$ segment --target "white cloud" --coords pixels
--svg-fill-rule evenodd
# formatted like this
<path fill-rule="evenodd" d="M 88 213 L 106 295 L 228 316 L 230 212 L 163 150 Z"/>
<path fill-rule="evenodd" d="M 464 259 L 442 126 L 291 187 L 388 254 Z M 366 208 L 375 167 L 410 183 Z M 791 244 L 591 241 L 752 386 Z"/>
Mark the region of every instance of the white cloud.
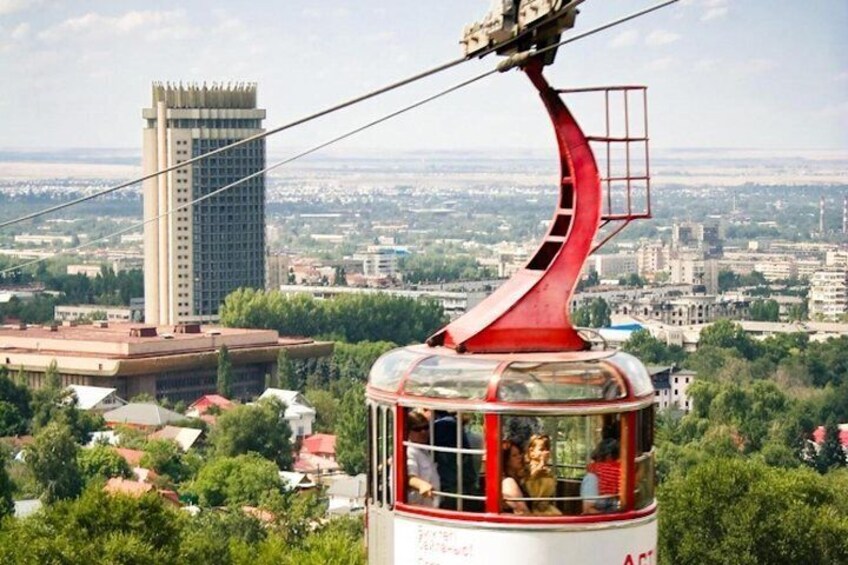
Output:
<path fill-rule="evenodd" d="M 116 17 L 104 16 L 93 12 L 81 16 L 68 19 L 39 33 L 38 37 L 45 41 L 59 42 L 66 39 L 91 38 L 114 36 L 120 36 L 139 31 L 146 31 L 145 36 L 152 40 L 163 39 L 179 39 L 192 35 L 192 30 L 185 22 L 185 15 L 183 11 L 132 11 Z"/>
<path fill-rule="evenodd" d="M 670 44 L 678 40 L 681 36 L 675 33 L 663 30 L 655 30 L 648 35 L 645 39 L 645 43 L 650 46 L 658 46 Z"/>
<path fill-rule="evenodd" d="M 728 11 L 729 11 L 727 7 L 715 7 L 707 10 L 701 17 L 701 21 L 709 21 L 722 18 L 727 15 Z"/>
<path fill-rule="evenodd" d="M 703 5 L 705 9 L 700 19 L 705 22 L 725 17 L 729 13 L 728 0 L 704 0 Z"/>
<path fill-rule="evenodd" d="M 10 36 L 13 40 L 20 41 L 27 38 L 29 34 L 30 29 L 30 25 L 28 23 L 24 22 L 15 27 L 11 32 Z"/>
<path fill-rule="evenodd" d="M 653 71 L 664 71 L 670 69 L 673 65 L 676 60 L 672 57 L 665 57 L 652 60 L 646 65 L 646 69 Z"/>
<path fill-rule="evenodd" d="M 833 77 L 833 81 L 837 82 L 841 82 L 848 81 L 848 70 L 844 71 L 843 71 L 836 73 Z"/>
<path fill-rule="evenodd" d="M 824 107 L 817 112 L 818 116 L 831 120 L 841 122 L 848 125 L 848 102 L 843 102 L 830 105 Z"/>
<path fill-rule="evenodd" d="M 757 74 L 768 71 L 775 68 L 777 64 L 774 60 L 762 58 L 757 58 L 753 59 L 750 59 L 738 62 L 735 69 L 744 74 Z"/>
<path fill-rule="evenodd" d="M 717 67 L 719 63 L 719 59 L 709 58 L 703 58 L 696 61 L 695 65 L 695 69 L 701 71 L 709 71 L 713 70 Z"/>
<path fill-rule="evenodd" d="M 0 16 L 7 15 L 23 11 L 40 3 L 40 0 L 0 0 Z"/>
<path fill-rule="evenodd" d="M 610 47 L 616 48 L 632 46 L 638 41 L 639 35 L 638 31 L 634 30 L 627 30 L 617 35 L 609 44 Z"/>

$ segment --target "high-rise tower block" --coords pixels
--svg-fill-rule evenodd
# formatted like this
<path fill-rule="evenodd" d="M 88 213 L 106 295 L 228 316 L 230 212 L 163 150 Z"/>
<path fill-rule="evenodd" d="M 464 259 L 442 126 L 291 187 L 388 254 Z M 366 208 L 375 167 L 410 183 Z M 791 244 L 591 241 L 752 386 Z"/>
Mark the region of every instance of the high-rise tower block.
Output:
<path fill-rule="evenodd" d="M 226 191 L 183 209 L 179 207 L 265 168 L 265 141 L 257 140 L 143 182 L 145 220 L 163 216 L 144 225 L 145 320 L 151 324 L 166 325 L 192 321 L 209 321 L 217 319 L 219 306 L 225 296 L 238 287 L 264 288 L 265 174 L 250 179 Z M 143 167 L 146 175 L 262 132 L 265 111 L 256 107 L 256 84 L 216 85 L 177 85 L 153 83 L 152 107 L 143 109 Z"/>

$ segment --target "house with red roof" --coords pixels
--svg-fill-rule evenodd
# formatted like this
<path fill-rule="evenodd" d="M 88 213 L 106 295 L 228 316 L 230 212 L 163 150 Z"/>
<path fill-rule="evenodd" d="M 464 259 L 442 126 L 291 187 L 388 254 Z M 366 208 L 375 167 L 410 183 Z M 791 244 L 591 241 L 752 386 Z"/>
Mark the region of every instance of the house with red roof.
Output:
<path fill-rule="evenodd" d="M 848 451 L 848 423 L 838 425 L 840 443 L 845 450 Z M 813 433 L 813 440 L 819 446 L 823 444 L 826 436 L 825 426 L 819 426 Z"/>
<path fill-rule="evenodd" d="M 141 460 L 145 453 L 144 451 L 131 449 L 127 448 L 122 448 L 118 447 L 120 448 L 115 448 L 116 452 L 123 458 L 125 459 L 131 468 L 141 467 Z"/>
<path fill-rule="evenodd" d="M 303 439 L 301 446 L 301 453 L 306 453 L 330 459 L 335 460 L 336 454 L 335 450 L 336 444 L 336 436 L 331 434 L 314 434 Z"/>
<path fill-rule="evenodd" d="M 181 506 L 178 495 L 174 490 L 159 489 L 148 483 L 119 478 L 110 478 L 104 487 L 104 491 L 113 495 L 121 495 L 139 498 L 149 493 L 155 493 L 164 500 L 176 506 Z"/>
<path fill-rule="evenodd" d="M 208 394 L 202 396 L 189 406 L 186 415 L 190 417 L 201 417 L 214 407 L 221 412 L 231 409 L 235 405 L 232 401 L 218 394 Z"/>

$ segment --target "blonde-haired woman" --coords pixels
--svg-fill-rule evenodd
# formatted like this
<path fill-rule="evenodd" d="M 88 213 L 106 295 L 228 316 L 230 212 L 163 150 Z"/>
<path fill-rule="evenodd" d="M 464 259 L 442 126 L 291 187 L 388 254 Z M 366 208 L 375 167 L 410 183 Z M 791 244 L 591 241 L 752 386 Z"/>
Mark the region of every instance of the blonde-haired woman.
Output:
<path fill-rule="evenodd" d="M 529 440 L 526 454 L 527 474 L 523 482 L 523 487 L 528 497 L 542 499 L 556 497 L 557 479 L 551 471 L 550 462 L 551 441 L 549 435 L 535 434 Z M 529 507 L 530 513 L 536 515 L 561 515 L 561 511 L 556 507 L 553 501 L 547 500 L 530 501 Z"/>

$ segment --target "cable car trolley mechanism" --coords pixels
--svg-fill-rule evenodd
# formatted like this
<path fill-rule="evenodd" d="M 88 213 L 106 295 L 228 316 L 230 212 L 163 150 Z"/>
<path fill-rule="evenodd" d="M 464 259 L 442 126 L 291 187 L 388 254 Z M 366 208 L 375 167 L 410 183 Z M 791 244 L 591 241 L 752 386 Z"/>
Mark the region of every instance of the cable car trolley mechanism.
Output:
<path fill-rule="evenodd" d="M 471 311 L 438 331 L 422 345 L 399 348 L 382 356 L 372 368 L 367 388 L 369 465 L 367 514 L 369 563 L 374 564 L 615 564 L 656 564 L 657 512 L 654 496 L 654 389 L 646 369 L 638 359 L 596 343 L 569 322 L 569 303 L 587 256 L 633 220 L 651 216 L 646 91 L 641 85 L 561 90 L 552 88 L 541 73 L 552 62 L 563 31 L 573 27 L 579 1 L 522 0 L 501 2 L 482 22 L 466 27 L 461 42 L 467 58 L 494 52 L 510 57 L 505 67 L 519 67 L 538 91 L 553 123 L 561 166 L 559 198 L 547 234 L 527 265 Z M 596 94 L 606 107 L 598 135 L 585 134 L 563 98 Z"/>

